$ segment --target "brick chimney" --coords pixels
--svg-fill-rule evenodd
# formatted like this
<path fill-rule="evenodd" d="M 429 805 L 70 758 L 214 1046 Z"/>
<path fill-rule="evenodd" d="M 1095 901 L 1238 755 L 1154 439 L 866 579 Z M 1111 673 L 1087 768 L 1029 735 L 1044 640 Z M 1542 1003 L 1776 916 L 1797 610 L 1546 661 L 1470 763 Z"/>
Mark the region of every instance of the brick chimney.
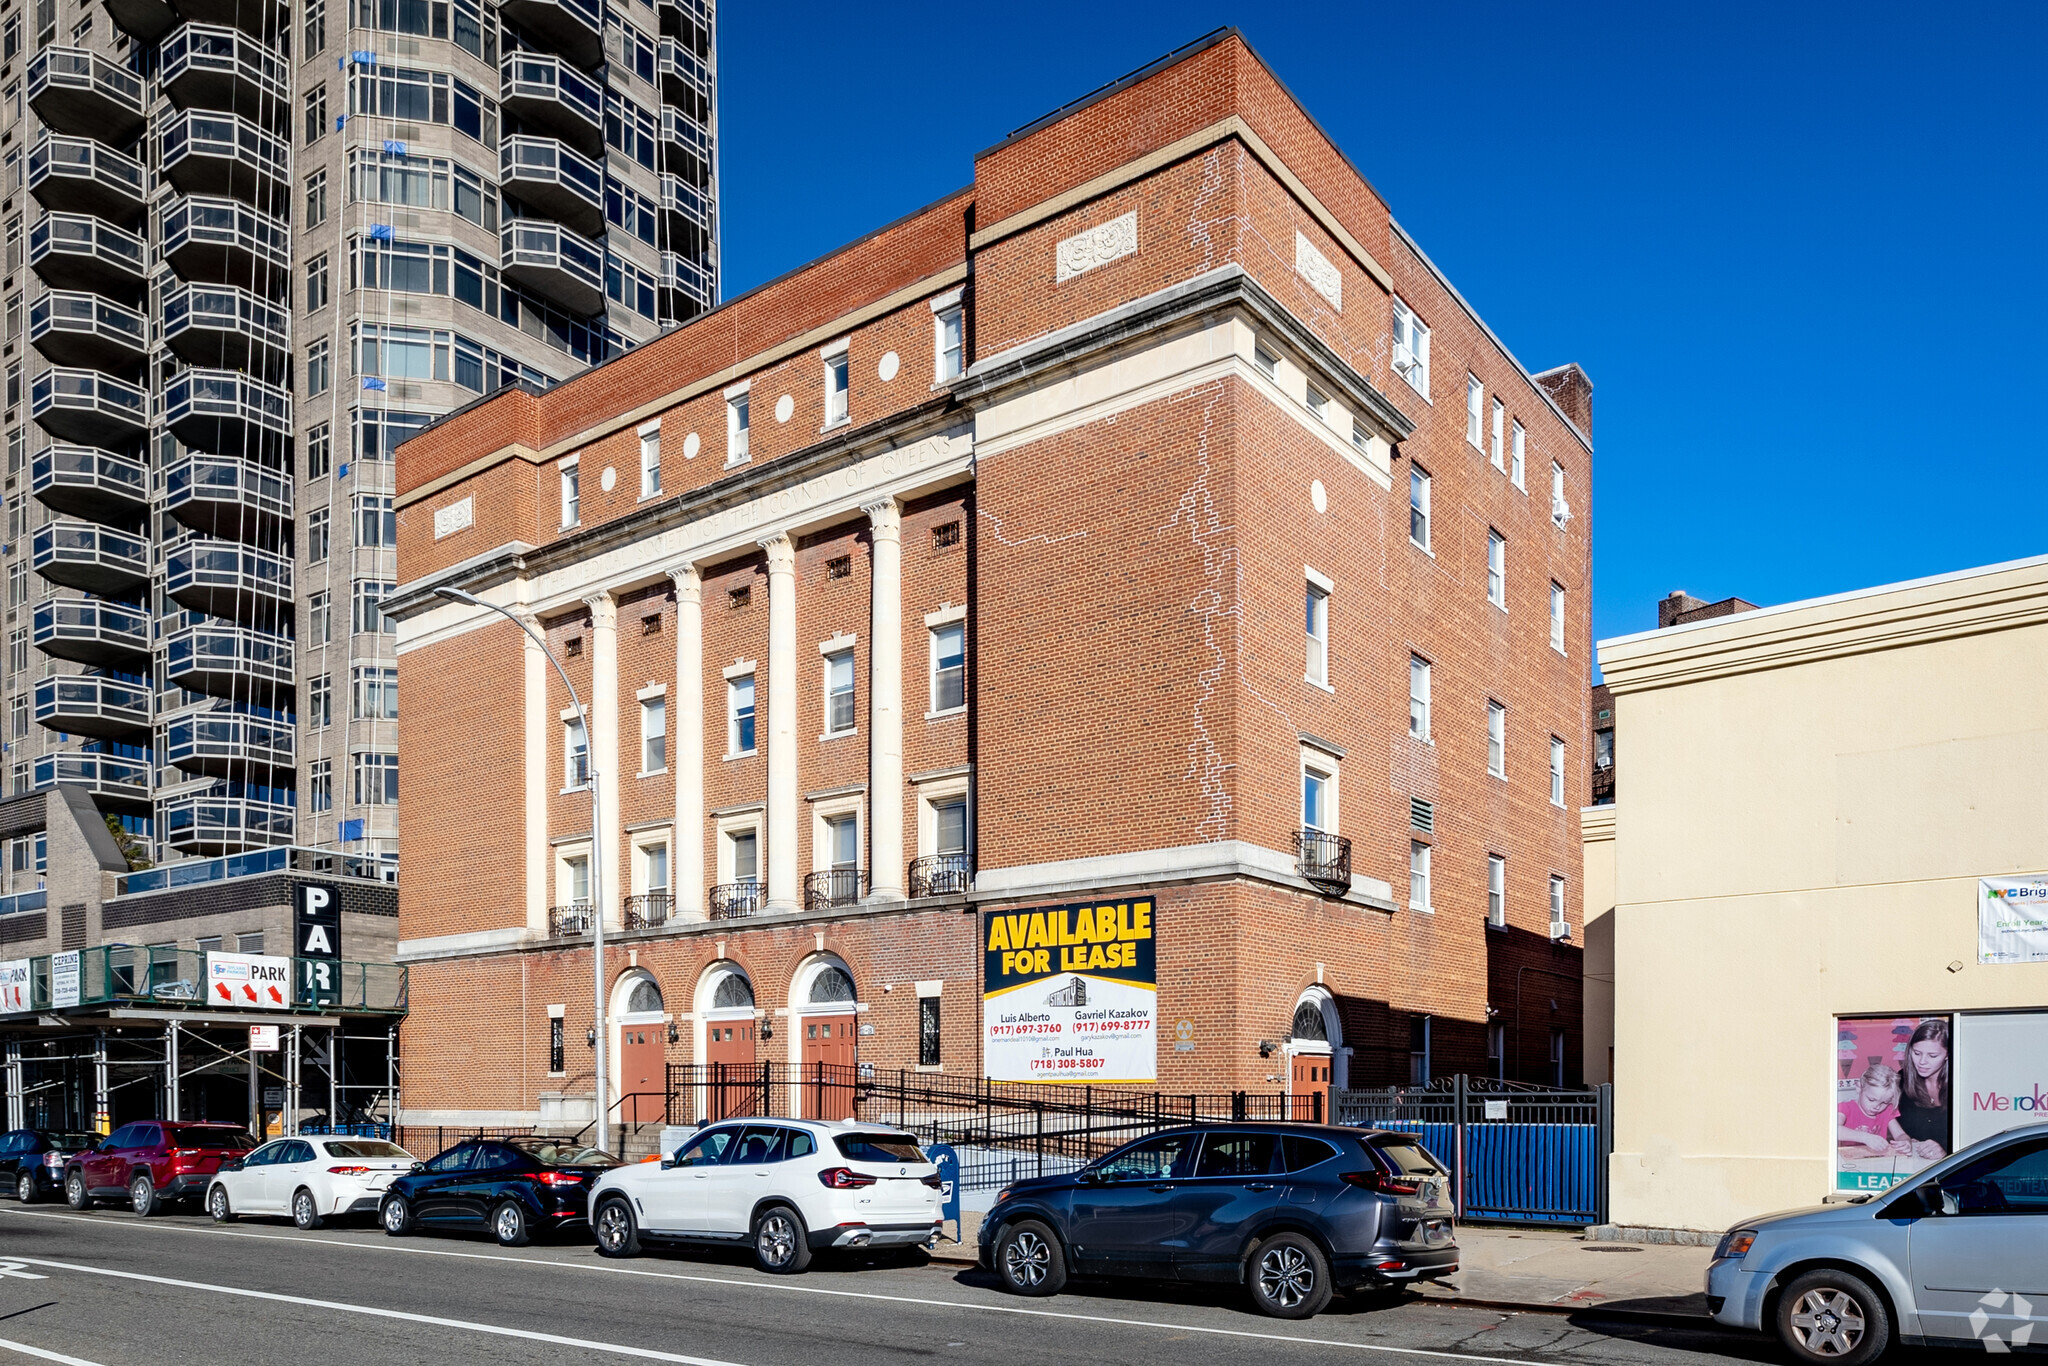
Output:
<path fill-rule="evenodd" d="M 1592 435 L 1592 382 L 1577 363 L 1570 363 L 1533 376 L 1589 441 Z"/>
<path fill-rule="evenodd" d="M 1717 618 L 1758 609 L 1757 605 L 1734 596 L 1710 603 L 1692 596 L 1681 589 L 1676 589 L 1658 603 L 1658 629 L 1692 622 Z"/>

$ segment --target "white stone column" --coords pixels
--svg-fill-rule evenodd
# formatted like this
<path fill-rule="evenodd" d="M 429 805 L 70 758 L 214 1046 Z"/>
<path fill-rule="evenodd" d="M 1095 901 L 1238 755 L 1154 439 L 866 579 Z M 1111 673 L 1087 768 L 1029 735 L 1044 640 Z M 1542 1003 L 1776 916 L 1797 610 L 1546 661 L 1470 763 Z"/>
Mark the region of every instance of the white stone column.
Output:
<path fill-rule="evenodd" d="M 863 507 L 871 522 L 872 591 L 870 653 L 870 769 L 869 818 L 871 899 L 901 899 L 905 894 L 906 866 L 903 810 L 904 754 L 901 511 L 896 499 L 889 498 Z"/>
<path fill-rule="evenodd" d="M 670 764 L 675 783 L 676 807 L 672 851 L 672 887 L 677 917 L 696 921 L 706 917 L 704 770 L 704 703 L 701 575 L 695 565 L 687 564 L 668 569 L 676 593 L 676 681 L 669 724 Z"/>
<path fill-rule="evenodd" d="M 783 533 L 759 541 L 767 556 L 769 587 L 768 733 L 767 864 L 767 911 L 795 911 L 802 906 L 798 867 L 797 632 L 794 542 Z"/>
<path fill-rule="evenodd" d="M 553 739 L 559 732 L 559 723 L 549 712 L 549 684 L 553 671 L 541 646 L 530 637 L 522 636 L 523 663 L 525 920 L 530 934 L 545 936 L 550 892 L 551 856 L 548 804 L 552 774 Z M 519 618 L 524 625 L 545 634 L 539 619 L 522 612 Z"/>
<path fill-rule="evenodd" d="M 621 872 L 620 855 L 621 840 L 620 769 L 626 759 L 622 749 L 619 722 L 619 689 L 617 639 L 617 603 L 609 591 L 602 591 L 583 598 L 591 613 L 591 695 L 584 700 L 590 719 L 589 751 L 597 772 L 601 828 L 593 831 L 593 865 L 602 870 L 598 891 L 605 903 L 597 908 L 608 928 L 621 928 L 624 890 L 631 885 Z"/>

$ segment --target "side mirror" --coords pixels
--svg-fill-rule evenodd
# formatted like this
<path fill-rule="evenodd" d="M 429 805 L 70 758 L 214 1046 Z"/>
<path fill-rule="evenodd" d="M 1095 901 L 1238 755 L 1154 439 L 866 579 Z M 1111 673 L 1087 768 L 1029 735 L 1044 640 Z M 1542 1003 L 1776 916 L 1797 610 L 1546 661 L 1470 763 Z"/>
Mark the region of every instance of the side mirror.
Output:
<path fill-rule="evenodd" d="M 673 1158 L 669 1157 L 663 1157 L 660 1161 L 660 1170 L 665 1171 L 672 1170 L 675 1166 L 675 1162 Z"/>
<path fill-rule="evenodd" d="M 230 1158 L 221 1163 L 218 1170 L 222 1172 L 238 1172 L 244 1169 L 245 1164 L 243 1159 L 237 1158 Z"/>
<path fill-rule="evenodd" d="M 409 1170 L 415 1173 L 425 1170 L 425 1163 L 420 1161 L 415 1161 L 411 1163 Z"/>
<path fill-rule="evenodd" d="M 1084 1184 L 1093 1185 L 1107 1184 L 1109 1178 L 1101 1169 L 1090 1167 L 1083 1170 L 1079 1175 Z"/>

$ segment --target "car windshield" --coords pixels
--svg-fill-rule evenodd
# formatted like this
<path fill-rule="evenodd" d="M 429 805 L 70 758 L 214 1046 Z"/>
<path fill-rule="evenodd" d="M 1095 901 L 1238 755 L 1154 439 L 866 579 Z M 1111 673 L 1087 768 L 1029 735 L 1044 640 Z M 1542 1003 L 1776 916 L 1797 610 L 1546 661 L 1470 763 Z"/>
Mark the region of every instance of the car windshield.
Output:
<path fill-rule="evenodd" d="M 909 1136 L 880 1133 L 858 1133 L 835 1136 L 835 1143 L 842 1155 L 849 1160 L 904 1163 L 908 1162 L 923 1163 L 927 1158 Z"/>
<path fill-rule="evenodd" d="M 395 1144 L 377 1140 L 329 1140 L 325 1145 L 330 1156 L 345 1158 L 371 1158 L 412 1160 L 412 1154 Z"/>
<path fill-rule="evenodd" d="M 98 1141 L 97 1136 L 73 1133 L 53 1133 L 43 1136 L 52 1150 L 80 1150 L 94 1147 Z"/>
<path fill-rule="evenodd" d="M 510 1141 L 505 1145 L 524 1153 L 546 1167 L 611 1167 L 621 1165 L 618 1158 L 597 1148 L 583 1145 L 572 1139 L 556 1140 L 540 1138 L 526 1138 Z"/>
<path fill-rule="evenodd" d="M 243 1130 L 226 1126 L 167 1126 L 165 1128 L 165 1141 L 172 1146 L 246 1151 L 257 1146 L 253 1137 Z"/>

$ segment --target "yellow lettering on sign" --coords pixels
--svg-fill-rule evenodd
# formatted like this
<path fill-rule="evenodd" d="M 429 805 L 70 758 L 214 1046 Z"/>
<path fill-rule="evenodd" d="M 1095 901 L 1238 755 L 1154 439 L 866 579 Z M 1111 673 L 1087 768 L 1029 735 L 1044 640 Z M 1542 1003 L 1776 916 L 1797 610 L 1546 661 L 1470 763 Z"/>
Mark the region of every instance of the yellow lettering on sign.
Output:
<path fill-rule="evenodd" d="M 1135 904 L 1132 916 L 1133 938 L 1148 939 L 1152 937 L 1152 924 L 1153 906 L 1149 901 L 1142 901 Z"/>
<path fill-rule="evenodd" d="M 1095 922 L 1093 907 L 1083 906 L 1077 910 L 1074 927 L 1074 937 L 1077 942 L 1091 942 L 1095 937 Z"/>
<path fill-rule="evenodd" d="M 1010 947 L 1014 949 L 1023 949 L 1026 945 L 1026 934 L 1030 917 L 1023 915 L 1011 915 L 1003 917 L 1008 927 L 1007 936 Z"/>
<path fill-rule="evenodd" d="M 1006 950 L 1013 947 L 1009 939 L 1005 917 L 994 916 L 990 918 L 988 943 L 986 947 L 989 951 Z"/>

